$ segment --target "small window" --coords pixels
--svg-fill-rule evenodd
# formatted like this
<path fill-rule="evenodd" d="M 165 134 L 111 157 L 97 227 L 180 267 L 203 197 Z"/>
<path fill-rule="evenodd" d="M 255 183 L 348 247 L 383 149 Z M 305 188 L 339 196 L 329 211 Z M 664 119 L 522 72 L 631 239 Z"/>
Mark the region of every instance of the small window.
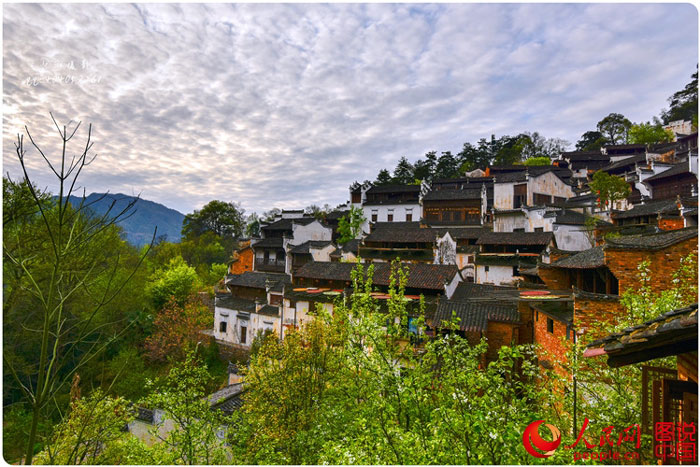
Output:
<path fill-rule="evenodd" d="M 411 222 L 412 220 L 412 209 L 408 209 L 407 207 L 406 212 L 406 220 L 407 222 Z"/>
<path fill-rule="evenodd" d="M 543 232 L 543 227 L 538 227 L 533 230 L 536 232 Z"/>
<path fill-rule="evenodd" d="M 515 228 L 514 227 L 513 232 L 523 232 L 524 234 L 525 230 L 524 228 Z"/>
<path fill-rule="evenodd" d="M 485 266 L 484 268 L 485 272 L 489 272 L 489 266 Z"/>
<path fill-rule="evenodd" d="M 225 321 L 221 321 L 219 327 L 219 332 L 225 333 L 227 329 L 227 322 Z"/>
<path fill-rule="evenodd" d="M 552 333 L 553 333 L 553 321 L 551 318 L 547 318 L 547 332 Z"/>
<path fill-rule="evenodd" d="M 246 344 L 247 340 L 247 326 L 241 326 L 241 330 L 240 341 L 241 344 Z"/>
<path fill-rule="evenodd" d="M 393 212 L 389 212 L 387 215 L 387 221 L 389 222 L 393 222 Z"/>
<path fill-rule="evenodd" d="M 518 270 L 518 266 L 513 266 L 512 269 L 512 274 L 513 276 L 517 276 L 519 275 Z"/>
<path fill-rule="evenodd" d="M 539 316 L 539 312 L 536 310 L 535 316 L 535 320 L 538 321 Z"/>
<path fill-rule="evenodd" d="M 377 222 L 378 217 L 378 213 L 377 210 L 373 210 L 371 214 L 371 221 L 373 222 Z"/>

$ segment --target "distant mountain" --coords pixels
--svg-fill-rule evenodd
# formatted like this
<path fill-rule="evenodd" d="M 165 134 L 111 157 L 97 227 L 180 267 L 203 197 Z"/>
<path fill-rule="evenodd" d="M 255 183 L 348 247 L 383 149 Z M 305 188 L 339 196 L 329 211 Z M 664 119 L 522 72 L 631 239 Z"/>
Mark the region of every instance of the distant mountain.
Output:
<path fill-rule="evenodd" d="M 167 242 L 180 242 L 182 223 L 185 216 L 181 213 L 158 203 L 142 199 L 138 199 L 133 209 L 133 215 L 118 223 L 123 230 L 127 241 L 133 245 L 140 246 L 149 244 L 152 238 L 154 229 L 157 225 L 157 238 L 166 235 Z M 93 193 L 86 197 L 85 204 L 96 203 L 89 206 L 97 215 L 103 215 L 109 208 L 112 202 L 116 200 L 115 204 L 110 214 L 115 217 L 126 207 L 128 203 L 136 199 L 136 197 L 122 194 L 110 194 Z M 81 202 L 81 197 L 71 196 L 70 202 L 75 206 Z M 101 196 L 105 197 L 97 202 Z"/>

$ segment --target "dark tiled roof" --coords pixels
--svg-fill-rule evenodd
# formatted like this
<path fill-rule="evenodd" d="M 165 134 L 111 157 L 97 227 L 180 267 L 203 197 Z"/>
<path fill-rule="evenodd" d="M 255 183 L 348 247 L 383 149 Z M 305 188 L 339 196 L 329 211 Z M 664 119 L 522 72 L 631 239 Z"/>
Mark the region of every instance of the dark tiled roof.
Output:
<path fill-rule="evenodd" d="M 561 302 L 553 302 L 542 301 L 531 304 L 532 308 L 550 317 L 566 324 L 573 324 L 574 314 L 573 305 L 573 301 Z"/>
<path fill-rule="evenodd" d="M 451 281 L 457 273 L 457 267 L 453 265 L 420 264 L 407 264 L 401 265 L 409 270 L 406 287 L 420 289 L 443 290 L 445 282 Z M 357 266 L 352 263 L 320 262 L 309 262 L 304 265 L 296 272 L 295 277 L 312 279 L 346 281 L 351 281 L 351 271 Z M 391 263 L 375 263 L 373 282 L 377 285 L 388 286 L 390 283 Z"/>
<path fill-rule="evenodd" d="M 344 210 L 346 211 L 333 211 L 327 214 L 326 217 L 327 220 L 332 220 L 339 219 L 348 215 L 350 211 L 348 210 Z"/>
<path fill-rule="evenodd" d="M 694 304 L 689 307 L 668 312 L 656 318 L 635 326 L 630 327 L 601 339 L 591 342 L 584 353 L 584 357 L 608 354 L 608 364 L 612 367 L 617 367 L 671 355 L 676 355 L 697 350 L 698 340 L 698 305 Z"/>
<path fill-rule="evenodd" d="M 232 385 L 227 386 L 220 390 L 210 395 L 208 399 L 211 409 L 215 410 L 216 409 L 221 410 L 227 414 L 231 414 L 234 410 L 238 409 L 243 405 L 243 401 L 241 397 L 244 394 L 245 390 L 242 383 L 237 383 Z"/>
<path fill-rule="evenodd" d="M 482 235 L 487 232 L 491 232 L 491 229 L 483 227 L 467 227 L 463 228 L 435 228 L 434 230 L 438 231 L 440 236 L 443 236 L 448 231 L 453 240 L 459 240 L 478 239 Z"/>
<path fill-rule="evenodd" d="M 689 239 L 698 237 L 698 229 L 696 226 L 677 230 L 665 231 L 657 233 L 651 234 L 633 235 L 616 237 L 607 239 L 605 249 L 625 249 L 648 250 L 659 250 Z"/>
<path fill-rule="evenodd" d="M 263 306 L 256 313 L 261 314 L 259 315 L 274 316 L 278 316 L 279 314 L 279 307 L 267 304 Z"/>
<path fill-rule="evenodd" d="M 330 257 L 341 257 L 343 253 L 351 253 L 356 256 L 358 255 L 359 247 L 361 240 L 357 239 L 353 239 L 340 246 L 330 253 Z"/>
<path fill-rule="evenodd" d="M 646 155 L 647 154 L 643 153 L 638 155 L 627 157 L 623 159 L 606 166 L 599 170 L 606 172 L 611 171 L 618 169 L 636 165 L 638 163 L 642 163 L 646 164 Z"/>
<path fill-rule="evenodd" d="M 560 260 L 554 262 L 549 265 L 551 267 L 570 269 L 592 269 L 605 266 L 603 246 L 598 246 L 581 252 Z"/>
<path fill-rule="evenodd" d="M 665 171 L 650 177 L 644 180 L 644 183 L 657 181 L 667 179 L 665 178 L 674 177 L 684 174 L 689 173 L 689 167 L 688 162 L 684 162 L 675 165 L 671 168 Z"/>
<path fill-rule="evenodd" d="M 309 254 L 311 248 L 316 249 L 324 248 L 332 243 L 329 241 L 308 241 L 299 245 L 295 246 L 291 249 L 291 253 L 296 254 Z"/>
<path fill-rule="evenodd" d="M 215 306 L 231 310 L 238 311 L 251 312 L 255 312 L 256 303 L 252 300 L 235 297 L 228 295 L 230 296 L 217 296 L 215 300 Z"/>
<path fill-rule="evenodd" d="M 260 230 L 291 230 L 293 229 L 292 225 L 295 223 L 303 225 L 307 225 L 311 223 L 316 219 L 313 217 L 301 217 L 303 218 L 285 219 L 281 219 L 268 225 L 262 226 Z"/>
<path fill-rule="evenodd" d="M 393 230 L 402 229 L 415 229 L 420 228 L 420 221 L 415 221 L 413 222 L 376 222 L 372 224 L 372 231 L 380 229 L 389 229 Z"/>
<path fill-rule="evenodd" d="M 575 225 L 585 225 L 585 223 L 587 216 L 583 214 L 576 211 L 568 210 L 557 211 L 554 215 L 556 224 Z M 547 214 L 544 216 L 547 217 Z"/>
<path fill-rule="evenodd" d="M 459 320 L 459 328 L 464 331 L 469 332 L 486 332 L 489 321 L 516 323 L 519 321 L 519 314 L 517 308 L 517 304 L 513 303 L 481 302 L 462 302 L 449 300 L 439 303 L 436 311 L 432 319 L 428 320 L 430 325 L 437 328 L 444 328 L 443 322 L 452 320 L 453 312 Z"/>
<path fill-rule="evenodd" d="M 677 147 L 677 142 L 669 142 L 665 143 L 652 144 L 648 146 L 647 153 L 662 154 L 669 152 L 673 150 Z"/>
<path fill-rule="evenodd" d="M 617 211 L 612 213 L 612 219 L 622 219 L 661 214 L 678 214 L 678 208 L 675 199 L 666 199 L 668 200 L 653 201 L 649 201 L 643 204 L 635 205 L 633 208 L 626 211 Z"/>
<path fill-rule="evenodd" d="M 365 236 L 364 242 L 400 243 L 434 243 L 438 233 L 434 229 L 424 228 L 418 228 L 410 229 L 406 228 L 396 229 L 380 228 L 382 229 L 376 229 L 366 237 Z"/>
<path fill-rule="evenodd" d="M 617 145 L 605 145 L 604 147 L 609 154 L 611 151 L 615 152 L 618 150 L 630 150 L 630 149 L 634 150 L 645 151 L 646 149 L 646 144 L 619 144 Z"/>
<path fill-rule="evenodd" d="M 454 293 L 449 299 L 453 301 L 466 301 L 474 298 L 487 297 L 498 297 L 502 298 L 506 297 L 516 299 L 519 295 L 518 290 L 514 287 L 499 286 L 484 284 L 479 284 L 471 282 L 461 282 L 456 288 Z"/>
<path fill-rule="evenodd" d="M 269 238 L 262 238 L 250 246 L 254 249 L 259 248 L 281 248 L 284 243 L 283 238 L 274 237 Z"/>
<path fill-rule="evenodd" d="M 546 246 L 553 240 L 553 232 L 487 232 L 480 236 L 476 243 L 479 245 L 537 245 Z"/>
<path fill-rule="evenodd" d="M 592 193 L 581 195 L 569 198 L 564 202 L 565 206 L 577 207 L 578 206 L 588 206 L 595 203 L 598 196 Z"/>
<path fill-rule="evenodd" d="M 551 172 L 561 179 L 564 180 L 568 180 L 573 174 L 570 169 L 553 166 L 549 165 L 550 166 L 517 166 L 523 168 L 519 171 L 516 171 L 504 173 L 495 173 L 496 183 L 504 183 L 525 181 L 525 177 L 526 171 L 530 178 L 531 177 L 537 177 L 549 172 Z"/>
<path fill-rule="evenodd" d="M 467 189 L 453 189 L 433 190 L 427 193 L 423 198 L 424 201 L 434 201 L 457 200 L 466 200 L 481 199 L 482 190 L 479 188 L 471 188 Z"/>
<path fill-rule="evenodd" d="M 365 192 L 368 194 L 379 193 L 396 193 L 413 192 L 417 193 L 420 192 L 421 186 L 419 185 L 380 185 L 378 186 L 374 186 Z"/>
<path fill-rule="evenodd" d="M 284 283 L 291 283 L 290 277 L 286 274 L 272 273 L 245 271 L 244 273 L 235 275 L 227 275 L 225 281 L 226 285 L 256 288 L 261 289 L 265 289 L 268 279 L 272 284 L 273 292 L 277 286 L 280 286 Z"/>
<path fill-rule="evenodd" d="M 603 154 L 600 150 L 595 151 L 583 151 L 561 152 L 561 158 L 570 160 L 571 162 L 578 161 L 589 161 L 594 160 L 598 161 L 603 160 L 609 160 L 611 156 Z"/>

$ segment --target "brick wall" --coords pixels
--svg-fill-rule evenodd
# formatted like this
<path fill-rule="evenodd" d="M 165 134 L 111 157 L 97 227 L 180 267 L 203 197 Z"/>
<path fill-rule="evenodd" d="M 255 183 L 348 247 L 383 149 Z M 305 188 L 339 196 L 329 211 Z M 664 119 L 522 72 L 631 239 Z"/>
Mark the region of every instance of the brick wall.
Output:
<path fill-rule="evenodd" d="M 638 287 L 638 265 L 645 259 L 649 260 L 652 277 L 651 285 L 653 291 L 658 292 L 669 289 L 673 287 L 672 281 L 673 275 L 680 265 L 680 259 L 692 251 L 698 252 L 698 237 L 681 242 L 661 250 L 654 251 L 605 249 L 605 262 L 612 273 L 619 280 L 619 293 L 621 294 L 630 287 L 634 288 Z"/>
<path fill-rule="evenodd" d="M 566 376 L 567 372 L 563 369 L 562 365 L 566 363 L 567 342 L 566 324 L 560 321 L 549 318 L 546 314 L 535 311 L 534 316 L 534 340 L 541 348 L 539 356 L 542 361 L 547 361 L 553 366 L 554 370 L 562 376 Z M 553 332 L 548 332 L 548 320 L 552 321 Z M 573 338 L 572 334 L 569 338 Z"/>
<path fill-rule="evenodd" d="M 676 217 L 674 218 L 663 218 L 658 221 L 658 227 L 662 230 L 674 230 L 681 229 L 685 227 L 684 223 L 684 219 L 681 217 Z"/>
<path fill-rule="evenodd" d="M 492 322 L 488 322 L 486 336 L 488 340 L 487 361 L 497 360 L 499 351 L 502 346 L 510 346 L 514 341 L 517 342 L 518 335 L 517 326 L 509 323 Z"/>
<path fill-rule="evenodd" d="M 566 290 L 570 288 L 568 270 L 557 268 L 541 268 L 538 269 L 539 276 L 543 281 L 547 288 L 557 290 Z"/>
<path fill-rule="evenodd" d="M 229 270 L 230 274 L 241 274 L 247 271 L 253 271 L 253 266 L 254 256 L 252 248 L 247 248 L 235 254 L 237 255 Z"/>
<path fill-rule="evenodd" d="M 615 322 L 617 316 L 619 316 L 626 311 L 619 301 L 610 299 L 598 300 L 591 298 L 584 298 L 576 296 L 574 302 L 574 325 L 576 329 L 586 329 L 585 340 L 591 341 L 604 336 L 597 336 L 590 330 L 594 327 L 597 327 L 600 323 L 606 321 Z"/>

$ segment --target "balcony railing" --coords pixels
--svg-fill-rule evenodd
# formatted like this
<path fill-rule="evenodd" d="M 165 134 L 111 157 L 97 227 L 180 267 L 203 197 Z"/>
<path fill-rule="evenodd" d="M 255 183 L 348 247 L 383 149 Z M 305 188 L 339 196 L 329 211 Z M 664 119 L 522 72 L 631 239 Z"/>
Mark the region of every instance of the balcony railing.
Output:
<path fill-rule="evenodd" d="M 255 259 L 255 268 L 257 271 L 276 272 L 285 272 L 285 260 Z"/>

